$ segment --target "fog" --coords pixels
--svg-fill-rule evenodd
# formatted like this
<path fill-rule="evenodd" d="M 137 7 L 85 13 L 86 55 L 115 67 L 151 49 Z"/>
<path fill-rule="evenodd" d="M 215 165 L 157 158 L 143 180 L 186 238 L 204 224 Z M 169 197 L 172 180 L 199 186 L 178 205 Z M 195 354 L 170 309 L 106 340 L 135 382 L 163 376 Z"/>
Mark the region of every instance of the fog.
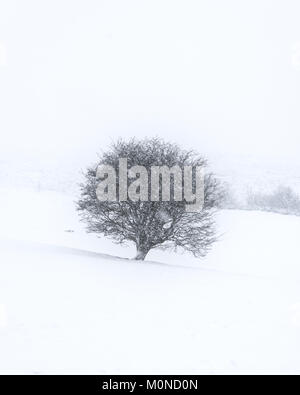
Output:
<path fill-rule="evenodd" d="M 1 137 L 0 154 L 3 160 L 15 160 L 29 157 L 56 160 L 61 163 L 88 162 L 94 159 L 96 151 L 105 147 L 116 137 L 160 136 L 179 143 L 185 148 L 194 148 L 212 158 L 223 158 L 227 163 L 232 159 L 235 166 L 243 158 L 291 166 L 299 165 L 300 119 L 299 113 L 300 95 L 300 5 L 298 0 L 254 0 L 248 2 L 237 0 L 158 0 L 87 0 L 83 1 L 65 0 L 40 1 L 0 0 L 0 129 Z"/>

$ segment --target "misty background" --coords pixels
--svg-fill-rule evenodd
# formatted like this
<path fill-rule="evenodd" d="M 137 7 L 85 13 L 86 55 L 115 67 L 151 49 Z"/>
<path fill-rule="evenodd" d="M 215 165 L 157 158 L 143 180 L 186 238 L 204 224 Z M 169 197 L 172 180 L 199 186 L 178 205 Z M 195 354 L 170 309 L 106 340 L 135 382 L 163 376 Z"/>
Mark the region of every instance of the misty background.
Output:
<path fill-rule="evenodd" d="M 158 136 L 180 144 L 184 148 L 192 148 L 207 156 L 214 171 L 222 178 L 230 183 L 238 194 L 249 189 L 273 188 L 279 184 L 289 185 L 300 193 L 300 159 L 299 155 L 300 129 L 299 105 L 300 101 L 300 5 L 298 0 L 254 0 L 250 2 L 237 0 L 150 0 L 88 0 L 84 1 L 58 0 L 43 2 L 35 0 L 0 0 L 0 185 L 31 186 L 35 188 L 55 189 L 70 193 L 76 192 L 81 170 L 97 159 L 96 153 L 118 138 Z"/>

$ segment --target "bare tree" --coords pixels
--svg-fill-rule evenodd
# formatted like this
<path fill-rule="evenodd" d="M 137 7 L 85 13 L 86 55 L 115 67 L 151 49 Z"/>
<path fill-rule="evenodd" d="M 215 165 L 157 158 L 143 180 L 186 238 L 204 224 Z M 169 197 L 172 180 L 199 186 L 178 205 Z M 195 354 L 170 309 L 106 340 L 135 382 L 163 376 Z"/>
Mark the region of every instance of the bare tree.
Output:
<path fill-rule="evenodd" d="M 99 165 L 109 165 L 116 169 L 116 179 L 117 191 L 119 186 L 119 180 L 118 167 L 120 158 L 128 158 L 128 168 L 139 165 L 149 169 L 153 166 L 167 166 L 171 168 L 177 165 L 181 167 L 188 166 L 206 166 L 206 161 L 200 156 L 192 152 L 182 150 L 176 145 L 155 138 L 142 140 L 133 139 L 129 141 L 120 140 L 113 144 L 110 150 L 99 156 L 98 163 L 88 169 L 85 174 L 85 181 L 81 186 L 81 199 L 76 203 L 82 219 L 87 225 L 87 231 L 92 232 L 112 238 L 117 243 L 133 242 L 137 250 L 136 260 L 144 260 L 150 250 L 156 248 L 171 248 L 175 250 L 179 247 L 192 253 L 197 257 L 204 257 L 215 240 L 214 216 L 215 208 L 219 203 L 220 195 L 218 187 L 218 182 L 212 174 L 205 174 L 204 206 L 202 212 L 186 212 L 186 201 L 174 201 L 174 179 L 171 175 L 171 188 L 170 201 L 149 201 L 136 201 L 129 200 L 125 201 L 99 201 L 96 192 L 98 183 L 97 176 L 97 169 Z M 149 179 L 149 192 L 151 187 Z M 193 188 L 195 181 L 193 176 Z M 162 191 L 160 186 L 160 197 Z"/>

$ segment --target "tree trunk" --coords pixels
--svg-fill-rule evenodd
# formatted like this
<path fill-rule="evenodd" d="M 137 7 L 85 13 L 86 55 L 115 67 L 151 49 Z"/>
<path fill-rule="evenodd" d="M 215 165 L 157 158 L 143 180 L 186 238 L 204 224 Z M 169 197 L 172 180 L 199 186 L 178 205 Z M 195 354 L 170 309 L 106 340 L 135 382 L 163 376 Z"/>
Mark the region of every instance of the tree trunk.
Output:
<path fill-rule="evenodd" d="M 149 250 L 144 249 L 140 248 L 138 249 L 137 250 L 137 254 L 135 258 L 133 259 L 138 260 L 143 260 L 141 261 L 145 260 L 146 255 L 148 254 Z"/>

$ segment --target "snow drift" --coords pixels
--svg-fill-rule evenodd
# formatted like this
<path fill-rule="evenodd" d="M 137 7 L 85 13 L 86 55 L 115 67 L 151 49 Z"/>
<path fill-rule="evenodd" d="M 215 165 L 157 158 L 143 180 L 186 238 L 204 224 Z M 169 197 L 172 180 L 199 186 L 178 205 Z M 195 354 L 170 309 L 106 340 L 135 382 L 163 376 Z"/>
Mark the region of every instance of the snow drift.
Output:
<path fill-rule="evenodd" d="M 298 243 L 300 228 L 300 218 L 264 213 L 233 211 L 222 211 L 218 217 L 220 240 L 206 260 L 197 260 L 189 256 L 157 251 L 151 252 L 147 262 L 139 263 L 126 259 L 133 255 L 134 249 L 117 246 L 105 239 L 86 234 L 76 215 L 72 197 L 52 192 L 33 192 L 29 190 L 2 189 L 0 201 L 0 372 L 28 374 L 74 373 L 105 374 L 168 374 L 207 374 L 230 373 L 235 374 L 300 373 L 300 249 Z"/>

